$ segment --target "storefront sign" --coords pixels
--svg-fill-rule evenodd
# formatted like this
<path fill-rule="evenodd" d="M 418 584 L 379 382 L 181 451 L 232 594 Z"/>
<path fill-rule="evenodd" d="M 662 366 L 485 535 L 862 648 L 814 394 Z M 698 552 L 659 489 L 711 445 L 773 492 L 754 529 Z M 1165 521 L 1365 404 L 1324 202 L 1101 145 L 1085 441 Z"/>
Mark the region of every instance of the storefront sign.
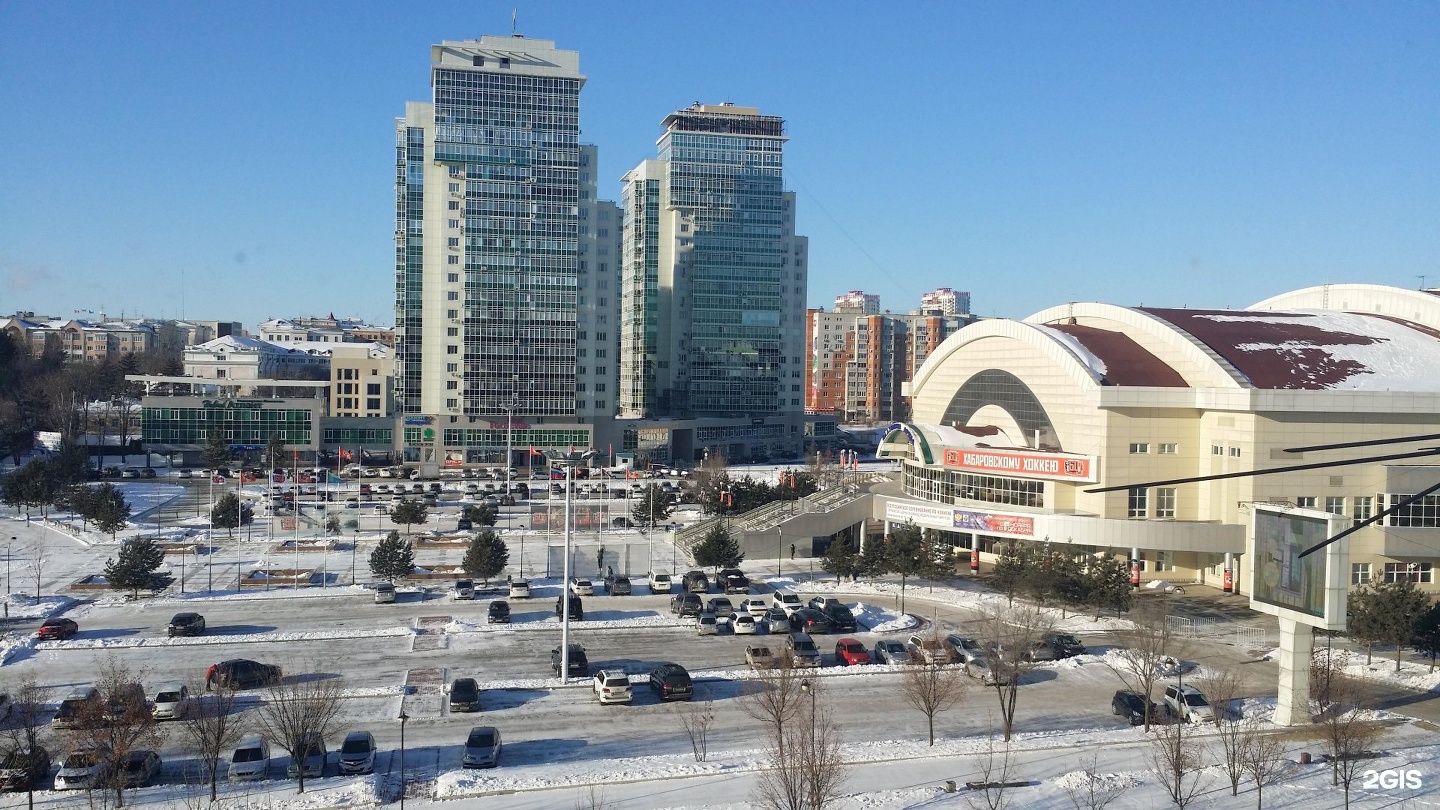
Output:
<path fill-rule="evenodd" d="M 944 466 L 983 473 L 1058 480 L 1092 482 L 1096 481 L 1094 460 L 1090 457 L 993 449 L 945 448 L 943 456 Z"/>
<path fill-rule="evenodd" d="M 1023 536 L 1032 536 L 1034 532 L 1034 518 L 955 509 L 953 513 L 953 527 L 959 529 L 996 534 Z"/>
<path fill-rule="evenodd" d="M 954 510 L 948 507 L 923 505 L 918 503 L 890 501 L 886 503 L 885 519 L 893 523 L 911 522 L 924 526 L 948 528 L 952 526 Z"/>

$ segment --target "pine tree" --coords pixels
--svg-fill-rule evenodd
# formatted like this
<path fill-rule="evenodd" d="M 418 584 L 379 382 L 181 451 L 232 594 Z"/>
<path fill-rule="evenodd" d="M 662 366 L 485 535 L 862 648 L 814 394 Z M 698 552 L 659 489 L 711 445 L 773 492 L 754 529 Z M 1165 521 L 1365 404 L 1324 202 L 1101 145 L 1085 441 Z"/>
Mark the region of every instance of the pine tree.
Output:
<path fill-rule="evenodd" d="M 871 579 L 889 573 L 888 562 L 888 541 L 871 541 L 863 545 L 856 562 L 856 575 L 866 577 Z"/>
<path fill-rule="evenodd" d="M 859 555 L 851 549 L 848 541 L 841 539 L 832 541 L 823 560 L 822 565 L 825 570 L 835 575 L 838 582 L 848 576 L 853 579 L 857 573 L 860 563 Z"/>
<path fill-rule="evenodd" d="M 106 483 L 97 488 L 89 504 L 93 520 L 100 531 L 111 534 L 113 539 L 117 531 L 125 526 L 130 514 L 130 508 L 127 501 L 113 484 Z"/>
<path fill-rule="evenodd" d="M 137 596 L 139 588 L 150 588 L 155 582 L 155 573 L 164 562 L 164 550 L 153 538 L 141 536 L 130 540 L 122 545 L 117 558 L 107 560 L 103 571 L 111 589 L 127 589 Z"/>
<path fill-rule="evenodd" d="M 225 466 L 231 458 L 231 452 L 223 433 L 217 429 L 212 429 L 207 433 L 205 445 L 202 451 L 202 457 L 206 465 L 212 470 Z"/>
<path fill-rule="evenodd" d="M 702 538 L 691 553 L 697 566 L 718 568 L 737 567 L 743 561 L 745 556 L 736 539 L 722 523 L 716 523 Z"/>
<path fill-rule="evenodd" d="M 1415 624 L 1414 643 L 1418 651 L 1430 657 L 1430 673 L 1435 672 L 1437 657 L 1440 657 L 1440 602 L 1431 605 L 1420 615 Z"/>
<path fill-rule="evenodd" d="M 1400 671 L 1403 648 L 1414 643 L 1417 621 L 1427 608 L 1428 600 L 1408 578 L 1379 585 L 1372 590 L 1369 606 L 1375 622 L 1375 641 L 1395 646 L 1395 672 Z"/>
<path fill-rule="evenodd" d="M 1014 597 L 1024 586 L 1030 571 L 1030 553 L 1019 541 L 1011 541 L 1003 550 L 992 571 L 990 585 L 1006 595 L 1012 607 Z"/>
<path fill-rule="evenodd" d="M 498 508 L 494 505 L 487 502 L 474 506 L 472 510 L 472 519 L 476 524 L 486 526 L 494 526 L 498 522 L 499 514 Z"/>
<path fill-rule="evenodd" d="M 487 528 L 474 536 L 462 560 L 462 567 L 466 574 L 480 578 L 488 587 L 488 580 L 499 575 L 508 564 L 509 556 L 508 547 L 495 531 Z"/>
<path fill-rule="evenodd" d="M 222 528 L 227 530 L 227 537 L 233 537 L 233 530 L 241 525 L 242 518 L 238 496 L 232 492 L 226 492 L 216 503 L 211 512 L 210 520 L 212 528 Z"/>
<path fill-rule="evenodd" d="M 401 500 L 390 512 L 391 521 L 405 526 L 406 535 L 408 539 L 411 525 L 427 523 L 428 517 L 428 512 L 424 502 L 411 498 Z"/>
<path fill-rule="evenodd" d="M 1104 609 L 1115 609 L 1117 618 L 1123 610 L 1129 610 L 1133 597 L 1133 588 L 1129 580 L 1128 562 L 1124 557 L 1108 556 L 1091 559 L 1085 571 L 1086 586 L 1085 591 L 1085 602 L 1095 609 L 1097 620 Z"/>
<path fill-rule="evenodd" d="M 643 489 L 641 498 L 631 506 L 630 519 L 635 525 L 648 528 L 669 519 L 673 512 L 674 506 L 673 496 L 654 483 Z"/>
<path fill-rule="evenodd" d="M 281 434 L 273 433 L 267 439 L 266 444 L 262 452 L 260 462 L 262 466 L 273 469 L 278 468 L 283 469 L 287 460 L 284 438 Z"/>
<path fill-rule="evenodd" d="M 372 574 L 378 578 L 390 581 L 408 576 L 415 568 L 413 547 L 395 531 L 391 532 L 377 544 L 370 557 L 369 563 Z"/>

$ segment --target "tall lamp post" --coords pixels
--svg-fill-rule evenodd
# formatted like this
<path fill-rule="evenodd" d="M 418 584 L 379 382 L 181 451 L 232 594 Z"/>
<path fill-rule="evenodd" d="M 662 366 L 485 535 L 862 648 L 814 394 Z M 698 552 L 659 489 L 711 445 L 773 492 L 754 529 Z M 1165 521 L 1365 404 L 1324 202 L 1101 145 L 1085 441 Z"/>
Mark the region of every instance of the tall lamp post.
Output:
<path fill-rule="evenodd" d="M 405 729 L 406 723 L 409 717 L 402 709 L 398 717 L 401 725 L 400 756 L 400 808 L 403 810 L 404 806 L 406 790 L 405 733 Z"/>
<path fill-rule="evenodd" d="M 572 595 L 570 589 L 572 545 L 571 520 L 571 493 L 573 470 L 571 460 L 567 455 L 566 462 L 564 528 L 564 553 L 562 579 L 562 636 L 560 650 L 560 678 L 563 684 L 568 680 L 569 664 L 570 603 Z"/>
<path fill-rule="evenodd" d="M 801 682 L 800 687 L 802 691 L 810 697 L 811 706 L 811 710 L 809 719 L 810 723 L 811 756 L 814 756 L 816 729 L 816 692 L 814 686 L 807 678 Z"/>

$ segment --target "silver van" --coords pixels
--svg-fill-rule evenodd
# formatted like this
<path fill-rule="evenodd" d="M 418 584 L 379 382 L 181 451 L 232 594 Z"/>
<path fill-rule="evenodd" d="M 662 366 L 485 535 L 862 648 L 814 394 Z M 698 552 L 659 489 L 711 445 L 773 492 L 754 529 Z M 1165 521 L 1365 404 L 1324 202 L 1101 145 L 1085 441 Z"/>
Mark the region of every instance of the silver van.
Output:
<path fill-rule="evenodd" d="M 264 779 L 268 773 L 271 755 L 268 741 L 260 735 L 249 735 L 242 738 L 232 754 L 228 771 L 228 779 L 235 780 Z"/>
<path fill-rule="evenodd" d="M 821 663 L 821 655 L 817 646 L 809 634 L 802 632 L 795 632 L 788 635 L 786 643 L 786 650 L 796 667 L 819 667 Z"/>

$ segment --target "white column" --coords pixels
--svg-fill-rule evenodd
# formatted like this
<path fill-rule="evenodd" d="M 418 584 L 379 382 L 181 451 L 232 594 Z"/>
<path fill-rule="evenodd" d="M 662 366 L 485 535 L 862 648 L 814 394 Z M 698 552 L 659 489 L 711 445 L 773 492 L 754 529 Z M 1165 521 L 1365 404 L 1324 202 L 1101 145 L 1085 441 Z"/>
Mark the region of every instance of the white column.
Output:
<path fill-rule="evenodd" d="M 1291 619 L 1279 618 L 1280 635 L 1279 682 L 1277 705 L 1274 717 L 1275 724 L 1286 726 L 1298 726 L 1309 725 L 1312 721 L 1309 704 L 1309 689 L 1310 667 L 1314 641 L 1311 627 Z"/>

